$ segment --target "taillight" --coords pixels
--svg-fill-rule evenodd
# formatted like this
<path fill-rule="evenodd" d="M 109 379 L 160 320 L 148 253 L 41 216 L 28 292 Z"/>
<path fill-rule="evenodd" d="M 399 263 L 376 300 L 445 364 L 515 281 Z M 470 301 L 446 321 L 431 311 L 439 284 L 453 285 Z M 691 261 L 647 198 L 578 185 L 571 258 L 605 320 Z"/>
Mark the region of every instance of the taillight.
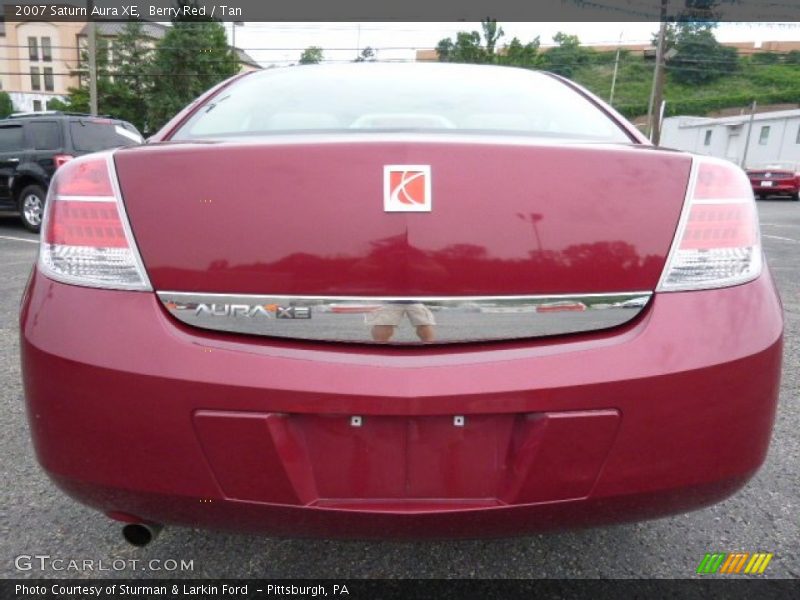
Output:
<path fill-rule="evenodd" d="M 722 160 L 703 157 L 694 161 L 684 208 L 666 266 L 657 291 L 677 291 L 726 287 L 753 280 L 761 274 L 762 259 L 757 212 L 751 185 L 746 174 L 734 164 Z"/>
<path fill-rule="evenodd" d="M 74 159 L 57 171 L 51 183 L 47 199 L 41 237 L 39 267 L 46 276 L 65 283 L 102 288 L 151 291 L 151 287 L 135 244 L 125 212 L 110 152 Z"/>
<path fill-rule="evenodd" d="M 68 162 L 74 159 L 74 156 L 66 154 L 58 154 L 54 156 L 54 163 L 57 170 L 59 168 Z"/>

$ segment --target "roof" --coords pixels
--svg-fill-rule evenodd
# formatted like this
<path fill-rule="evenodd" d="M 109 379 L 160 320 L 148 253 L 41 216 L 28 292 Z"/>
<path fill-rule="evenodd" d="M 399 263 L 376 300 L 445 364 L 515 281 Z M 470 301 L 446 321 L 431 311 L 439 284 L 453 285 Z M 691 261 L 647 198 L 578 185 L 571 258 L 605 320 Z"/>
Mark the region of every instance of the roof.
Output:
<path fill-rule="evenodd" d="M 96 120 L 96 119 L 120 121 L 121 120 L 109 115 L 93 115 L 88 113 L 53 111 L 37 111 L 33 112 L 17 112 L 10 114 L 1 121 L 14 120 L 35 119 L 72 118 L 83 118 Z"/>
<path fill-rule="evenodd" d="M 96 21 L 97 34 L 101 36 L 114 37 L 122 33 L 127 23 L 123 22 Z M 154 39 L 160 39 L 164 37 L 168 28 L 158 23 L 146 21 L 139 21 L 143 28 L 143 34 L 147 37 Z M 83 28 L 79 35 L 84 36 L 88 36 L 89 22 Z"/>
<path fill-rule="evenodd" d="M 734 126 L 746 124 L 752 116 L 748 113 L 740 115 L 716 118 L 688 116 L 680 116 L 670 117 L 664 120 L 678 120 L 678 126 L 682 128 L 697 127 L 707 127 L 715 125 Z M 800 108 L 796 109 L 758 113 L 753 117 L 753 121 L 759 121 L 800 117 Z"/>
<path fill-rule="evenodd" d="M 122 33 L 127 23 L 123 22 L 97 21 L 97 34 L 101 36 L 110 37 L 116 37 Z M 139 21 L 143 27 L 143 34 L 147 37 L 156 40 L 162 39 L 168 31 L 169 27 L 155 22 L 143 21 Z M 261 69 L 261 65 L 250 56 L 243 50 L 239 48 L 234 48 L 239 63 L 253 66 Z M 88 36 L 88 30 L 89 24 L 87 23 L 81 31 L 79 36 Z"/>
<path fill-rule="evenodd" d="M 239 63 L 241 63 L 254 66 L 254 67 L 261 68 L 261 65 L 251 57 L 243 50 L 239 48 L 235 48 Z"/>

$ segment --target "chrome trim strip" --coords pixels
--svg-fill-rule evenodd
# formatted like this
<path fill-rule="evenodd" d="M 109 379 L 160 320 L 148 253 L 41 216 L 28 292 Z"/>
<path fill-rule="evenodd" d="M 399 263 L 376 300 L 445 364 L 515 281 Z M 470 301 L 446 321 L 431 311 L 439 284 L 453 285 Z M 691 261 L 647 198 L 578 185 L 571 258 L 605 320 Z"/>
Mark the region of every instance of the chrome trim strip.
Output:
<path fill-rule="evenodd" d="M 165 308 L 173 317 L 190 326 L 218 331 L 304 340 L 387 344 L 456 343 L 531 338 L 601 330 L 619 326 L 635 318 L 648 304 L 653 294 L 648 291 L 618 293 L 499 296 L 430 296 L 406 297 L 258 295 L 159 291 L 157 295 Z"/>
<path fill-rule="evenodd" d="M 650 296 L 654 292 L 646 291 L 639 291 L 612 293 L 558 294 L 537 295 L 469 296 L 330 296 L 316 295 L 242 294 L 186 292 L 158 291 L 158 296 L 185 297 L 183 298 L 198 297 L 221 299 L 248 299 L 255 301 L 266 299 L 273 299 L 307 301 L 331 300 L 335 302 L 351 301 L 356 302 L 388 302 L 392 301 L 417 302 L 449 302 L 490 301 L 499 302 L 513 300 L 540 301 L 550 301 L 579 298 L 591 298 L 604 299 L 622 297 Z"/>
<path fill-rule="evenodd" d="M 109 203 L 117 201 L 115 197 L 111 196 L 91 196 L 69 195 L 55 195 L 54 198 L 59 201 L 69 201 L 92 202 L 107 202 Z"/>

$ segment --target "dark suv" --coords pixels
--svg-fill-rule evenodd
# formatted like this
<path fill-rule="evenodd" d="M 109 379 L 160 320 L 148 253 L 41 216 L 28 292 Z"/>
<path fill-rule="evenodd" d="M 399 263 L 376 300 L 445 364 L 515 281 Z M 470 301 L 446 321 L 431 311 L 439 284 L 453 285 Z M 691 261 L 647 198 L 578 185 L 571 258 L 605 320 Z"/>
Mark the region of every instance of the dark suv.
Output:
<path fill-rule="evenodd" d="M 33 231 L 40 229 L 47 190 L 51 177 L 58 167 L 77 156 L 111 148 L 142 143 L 142 137 L 135 127 L 127 122 L 110 118 L 73 113 L 51 112 L 39 113 L 18 113 L 0 121 L 0 211 L 18 211 L 26 228 Z"/>

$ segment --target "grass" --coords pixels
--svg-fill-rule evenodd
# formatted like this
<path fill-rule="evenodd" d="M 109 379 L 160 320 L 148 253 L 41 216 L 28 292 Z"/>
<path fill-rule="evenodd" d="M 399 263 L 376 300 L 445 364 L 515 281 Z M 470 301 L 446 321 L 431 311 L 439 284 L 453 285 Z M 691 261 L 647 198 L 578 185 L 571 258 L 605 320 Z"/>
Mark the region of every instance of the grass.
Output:
<path fill-rule="evenodd" d="M 741 57 L 737 71 L 704 85 L 688 85 L 675 82 L 668 72 L 664 95 L 666 102 L 666 115 L 688 114 L 700 116 L 725 108 L 747 108 L 754 99 L 761 105 L 780 103 L 800 103 L 800 64 L 784 63 L 766 64 L 750 57 Z M 632 118 L 646 114 L 652 82 L 654 63 L 645 61 L 642 56 L 621 55 L 613 105 L 626 116 Z M 613 60 L 605 56 L 575 70 L 572 78 L 602 98 L 608 100 L 613 74 Z"/>

